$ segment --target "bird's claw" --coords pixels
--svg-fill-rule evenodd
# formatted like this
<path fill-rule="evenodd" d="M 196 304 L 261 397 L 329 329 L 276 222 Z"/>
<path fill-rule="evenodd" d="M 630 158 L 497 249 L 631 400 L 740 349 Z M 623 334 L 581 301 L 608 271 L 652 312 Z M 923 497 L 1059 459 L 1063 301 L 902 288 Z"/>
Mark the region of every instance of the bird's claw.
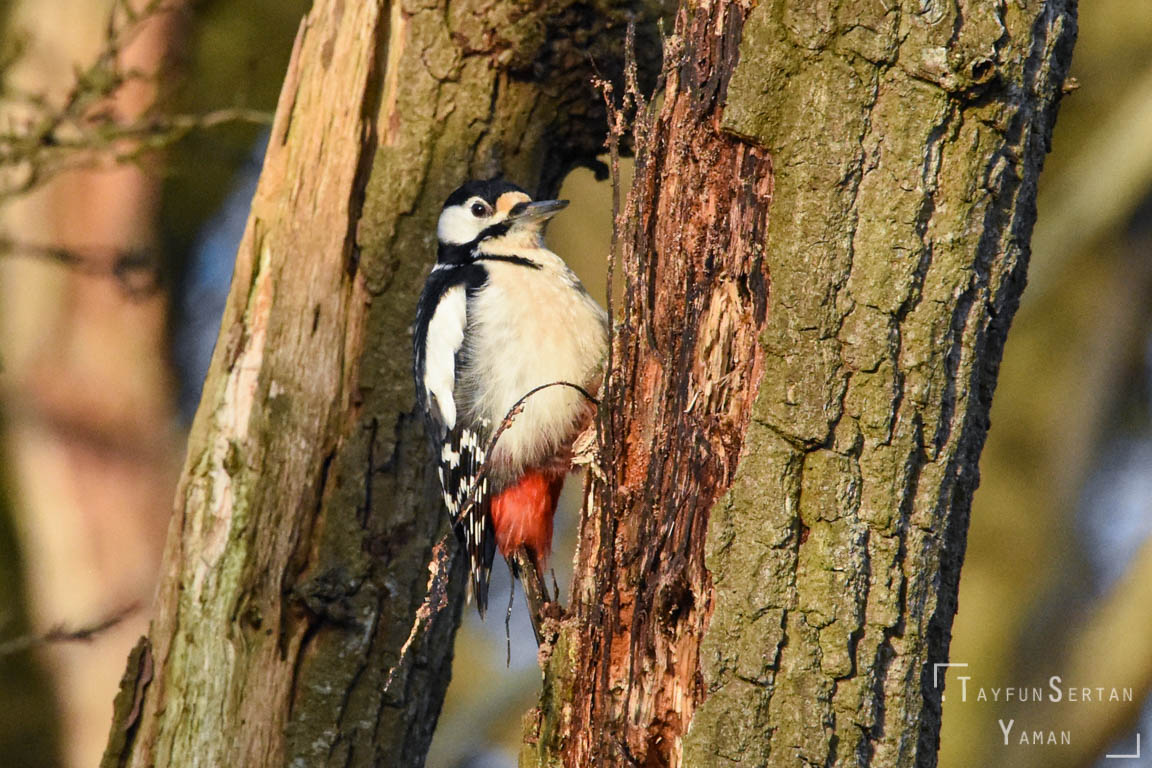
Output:
<path fill-rule="evenodd" d="M 606 477 L 601 468 L 597 425 L 594 419 L 590 425 L 575 439 L 572 445 L 572 466 L 577 467 L 584 467 L 590 472 L 601 482 L 606 482 Z"/>

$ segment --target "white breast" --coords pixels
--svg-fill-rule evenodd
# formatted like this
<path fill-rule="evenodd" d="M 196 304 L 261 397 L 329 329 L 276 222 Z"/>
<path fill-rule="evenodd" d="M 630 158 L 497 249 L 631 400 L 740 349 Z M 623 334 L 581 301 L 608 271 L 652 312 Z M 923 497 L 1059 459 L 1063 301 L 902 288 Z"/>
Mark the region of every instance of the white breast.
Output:
<path fill-rule="evenodd" d="M 503 262 L 483 261 L 490 276 L 487 285 L 468 300 L 469 325 L 465 341 L 468 362 L 459 379 L 458 405 L 472 419 L 488 419 L 495 429 L 521 396 L 541 385 L 563 380 L 588 388 L 597 380 L 607 344 L 607 316 L 598 304 L 580 286 L 579 281 L 558 256 L 543 249 L 524 254 L 543 266 L 539 269 Z M 551 387 L 533 395 L 498 443 L 491 460 L 506 471 L 516 471 L 545 462 L 573 440 L 590 407 L 579 393 L 567 387 Z"/>

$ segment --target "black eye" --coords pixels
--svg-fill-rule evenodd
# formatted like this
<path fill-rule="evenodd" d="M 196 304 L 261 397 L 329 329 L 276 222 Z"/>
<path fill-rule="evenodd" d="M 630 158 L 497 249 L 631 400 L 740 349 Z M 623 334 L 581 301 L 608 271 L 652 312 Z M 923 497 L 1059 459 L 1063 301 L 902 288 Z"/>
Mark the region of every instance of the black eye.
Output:
<path fill-rule="evenodd" d="M 472 215 L 478 218 L 487 215 L 487 207 L 483 203 L 477 202 L 472 204 L 470 211 L 471 211 Z"/>

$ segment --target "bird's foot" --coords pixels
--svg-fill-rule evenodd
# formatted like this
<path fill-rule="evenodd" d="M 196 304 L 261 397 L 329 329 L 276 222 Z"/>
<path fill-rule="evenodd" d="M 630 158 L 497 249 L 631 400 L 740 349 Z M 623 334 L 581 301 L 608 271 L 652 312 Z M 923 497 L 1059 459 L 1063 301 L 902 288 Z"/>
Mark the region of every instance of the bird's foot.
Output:
<path fill-rule="evenodd" d="M 606 477 L 601 468 L 597 425 L 594 419 L 589 425 L 574 441 L 572 445 L 572 466 L 577 467 L 584 467 L 590 472 L 601 482 L 606 482 Z"/>

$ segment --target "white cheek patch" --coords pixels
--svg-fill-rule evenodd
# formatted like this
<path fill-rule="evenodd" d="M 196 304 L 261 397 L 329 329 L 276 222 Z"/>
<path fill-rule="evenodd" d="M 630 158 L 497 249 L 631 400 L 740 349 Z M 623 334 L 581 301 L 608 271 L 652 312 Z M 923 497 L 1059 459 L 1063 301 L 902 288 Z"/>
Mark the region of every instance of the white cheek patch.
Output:
<path fill-rule="evenodd" d="M 517 197 L 513 198 L 511 193 L 507 193 L 500 198 L 496 212 L 477 218 L 471 211 L 472 205 L 478 202 L 488 206 L 480 197 L 474 197 L 462 204 L 444 209 L 438 221 L 437 236 L 440 242 L 451 245 L 459 245 L 473 242 L 484 229 L 506 219 L 509 211 L 520 199 L 531 200 L 525 195 L 516 192 Z"/>
<path fill-rule="evenodd" d="M 456 245 L 470 242 L 475 239 L 487 221 L 474 217 L 468 208 L 468 204 L 448 207 L 441 213 L 437 227 L 437 236 L 440 242 Z"/>
<path fill-rule="evenodd" d="M 457 285 L 448 289 L 441 298 L 429 323 L 425 353 L 425 366 L 423 382 L 429 404 L 435 402 L 440 414 L 440 420 L 450 431 L 456 424 L 456 405 L 454 399 L 455 365 L 455 355 L 462 345 L 467 321 L 467 301 L 466 290 L 463 285 Z"/>

